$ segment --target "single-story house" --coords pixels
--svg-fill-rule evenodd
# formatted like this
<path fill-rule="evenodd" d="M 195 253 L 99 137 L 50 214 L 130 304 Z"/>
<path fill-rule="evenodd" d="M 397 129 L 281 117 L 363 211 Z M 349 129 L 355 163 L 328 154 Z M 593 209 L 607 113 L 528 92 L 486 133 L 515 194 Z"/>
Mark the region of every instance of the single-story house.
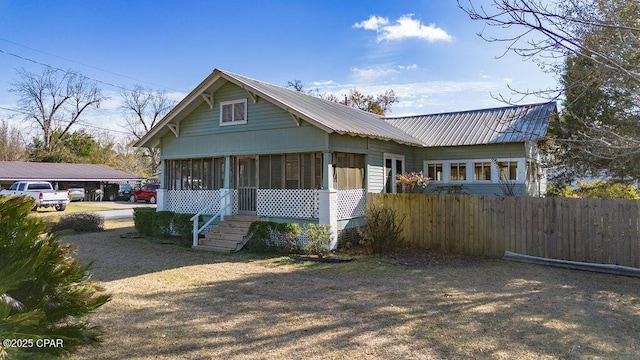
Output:
<path fill-rule="evenodd" d="M 13 182 L 20 181 L 50 181 L 56 189 L 85 188 L 85 200 L 95 200 L 99 193 L 95 191 L 100 189 L 102 194 L 106 195 L 104 189 L 107 184 L 124 184 L 139 185 L 144 178 L 115 169 L 106 165 L 96 164 L 64 163 L 49 163 L 27 162 L 0 161 L 0 188 L 5 188 L 10 186 Z"/>
<path fill-rule="evenodd" d="M 365 209 L 367 193 L 393 193 L 406 191 L 396 180 L 396 174 L 421 170 L 433 180 L 425 191 L 457 191 L 472 194 L 503 194 L 506 182 L 516 196 L 541 196 L 545 188 L 545 173 L 541 166 L 537 143 L 544 138 L 549 122 L 556 110 L 555 102 L 432 115 L 401 117 L 384 117 L 226 71 L 216 69 L 178 104 L 134 146 L 160 148 L 162 164 L 161 188 L 158 192 L 158 210 L 169 210 L 182 213 L 214 213 L 237 214 L 253 214 L 265 220 L 287 222 L 317 222 L 331 225 L 335 241 L 338 233 L 357 224 Z"/>

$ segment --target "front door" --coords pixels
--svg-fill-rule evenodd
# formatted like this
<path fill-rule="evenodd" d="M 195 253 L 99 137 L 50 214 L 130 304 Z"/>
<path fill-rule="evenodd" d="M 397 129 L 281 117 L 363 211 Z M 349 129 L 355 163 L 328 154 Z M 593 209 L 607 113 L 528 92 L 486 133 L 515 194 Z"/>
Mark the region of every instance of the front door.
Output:
<path fill-rule="evenodd" d="M 256 210 L 257 184 L 257 157 L 238 157 L 236 173 L 237 175 L 238 205 L 238 209 L 239 213 L 251 214 L 255 214 Z"/>

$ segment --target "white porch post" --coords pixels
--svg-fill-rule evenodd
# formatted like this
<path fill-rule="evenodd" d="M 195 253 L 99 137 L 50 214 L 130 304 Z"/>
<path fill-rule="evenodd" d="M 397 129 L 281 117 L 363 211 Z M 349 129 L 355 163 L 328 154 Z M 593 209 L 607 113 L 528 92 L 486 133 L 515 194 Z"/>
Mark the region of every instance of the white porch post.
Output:
<path fill-rule="evenodd" d="M 159 180 L 160 188 L 156 190 L 156 211 L 162 211 L 167 210 L 166 192 L 167 184 L 165 183 L 166 175 L 165 161 L 163 159 L 160 163 L 160 173 L 161 175 Z"/>
<path fill-rule="evenodd" d="M 328 224 L 331 228 L 331 236 L 330 249 L 334 249 L 337 248 L 337 191 L 333 187 L 333 174 L 332 153 L 326 151 L 323 155 L 323 185 L 322 190 L 319 191 L 319 224 Z"/>
<path fill-rule="evenodd" d="M 224 181 L 223 188 L 220 189 L 220 193 L 221 199 L 223 199 L 220 203 L 221 209 L 230 204 L 223 213 L 220 218 L 223 220 L 225 215 L 233 215 L 233 205 L 234 199 L 233 190 L 231 187 L 232 180 L 231 177 L 231 172 L 232 162 L 231 156 L 225 156 L 224 177 Z M 232 195 L 228 196 L 230 192 Z"/>
<path fill-rule="evenodd" d="M 156 203 L 157 207 L 156 211 L 162 211 L 167 210 L 166 199 L 166 190 L 161 188 L 156 190 Z"/>

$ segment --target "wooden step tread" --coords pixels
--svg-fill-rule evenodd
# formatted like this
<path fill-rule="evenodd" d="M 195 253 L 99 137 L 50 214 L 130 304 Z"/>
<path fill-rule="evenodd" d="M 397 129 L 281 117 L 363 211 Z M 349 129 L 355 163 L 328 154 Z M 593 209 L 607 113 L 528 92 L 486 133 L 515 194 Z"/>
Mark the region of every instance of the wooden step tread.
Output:
<path fill-rule="evenodd" d="M 198 245 L 194 247 L 196 249 L 209 251 L 223 253 L 228 253 L 232 252 L 233 249 L 217 247 L 218 246 L 202 245 Z"/>
<path fill-rule="evenodd" d="M 199 241 L 199 245 L 212 246 L 222 248 L 231 249 L 235 249 L 239 243 L 240 242 L 228 240 L 214 239 L 203 239 Z"/>

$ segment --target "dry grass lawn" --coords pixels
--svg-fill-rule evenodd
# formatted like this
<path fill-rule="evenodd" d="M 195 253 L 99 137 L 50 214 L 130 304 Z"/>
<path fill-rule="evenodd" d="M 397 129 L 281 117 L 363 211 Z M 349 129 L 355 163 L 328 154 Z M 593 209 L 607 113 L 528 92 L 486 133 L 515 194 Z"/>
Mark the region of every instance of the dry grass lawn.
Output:
<path fill-rule="evenodd" d="M 362 359 L 455 359 L 478 358 L 503 359 L 640 358 L 640 279 L 515 263 L 492 259 L 447 257 L 424 254 L 386 258 L 365 256 L 348 263 L 326 264 L 293 261 L 286 257 L 268 257 L 245 254 L 224 255 L 153 243 L 143 239 L 120 238 L 120 234 L 133 231 L 128 222 L 111 223 L 112 230 L 103 233 L 66 236 L 64 240 L 77 245 L 82 261 L 94 261 L 94 279 L 101 282 L 113 295 L 113 300 L 97 311 L 92 321 L 104 329 L 104 345 L 85 349 L 72 357 L 80 359 Z"/>

